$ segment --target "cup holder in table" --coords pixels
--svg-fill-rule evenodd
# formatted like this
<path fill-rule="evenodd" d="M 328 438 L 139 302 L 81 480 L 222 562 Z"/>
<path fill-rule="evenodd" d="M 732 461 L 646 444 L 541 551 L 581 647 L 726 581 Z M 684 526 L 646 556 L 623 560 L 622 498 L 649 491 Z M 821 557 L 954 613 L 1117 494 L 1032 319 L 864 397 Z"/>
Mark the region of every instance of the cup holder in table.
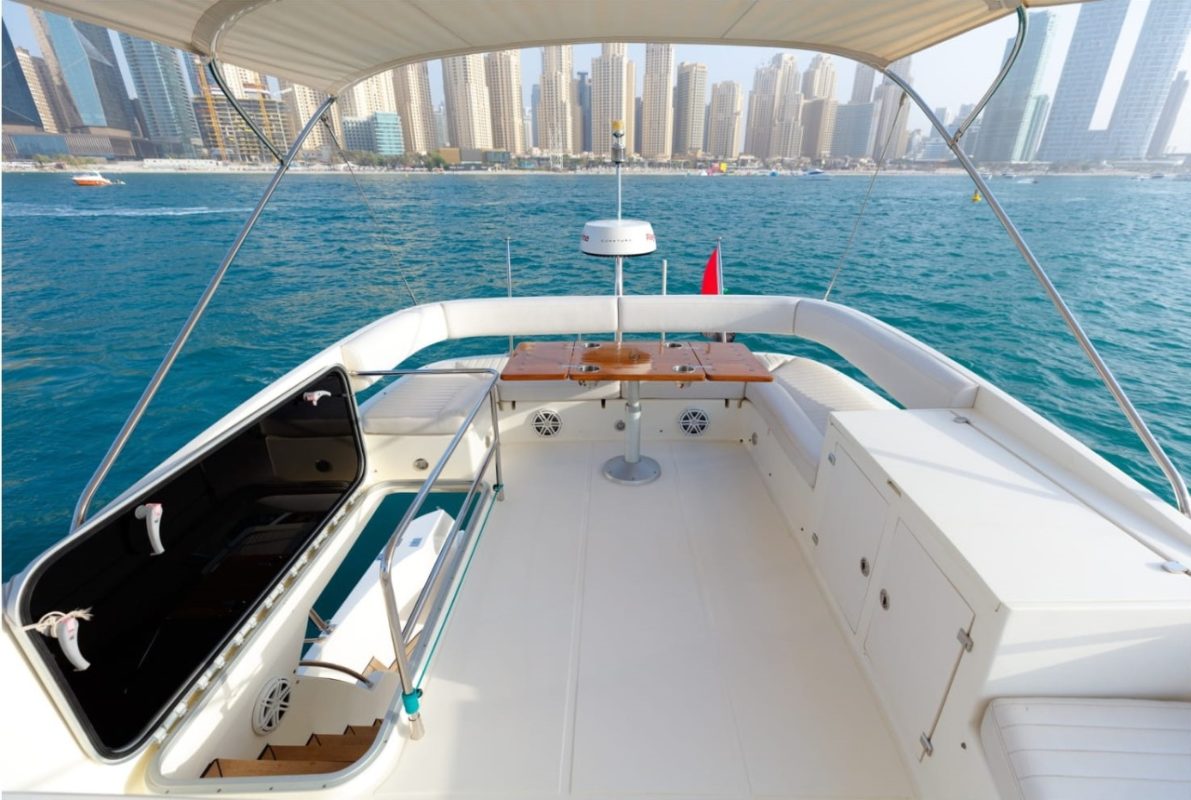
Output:
<path fill-rule="evenodd" d="M 598 348 L 602 346 L 602 342 L 594 342 L 588 341 L 586 342 L 582 342 L 580 346 L 585 349 L 593 349 Z"/>
<path fill-rule="evenodd" d="M 573 367 L 571 371 L 582 374 L 592 374 L 600 371 L 600 366 L 595 364 L 582 364 Z"/>
<path fill-rule="evenodd" d="M 684 346 L 684 342 L 676 342 L 672 341 L 666 343 L 665 346 L 672 349 L 675 348 L 680 348 Z"/>
<path fill-rule="evenodd" d="M 694 372 L 698 369 L 694 366 L 686 364 L 679 364 L 672 367 L 672 372 L 679 374 L 689 374 Z"/>

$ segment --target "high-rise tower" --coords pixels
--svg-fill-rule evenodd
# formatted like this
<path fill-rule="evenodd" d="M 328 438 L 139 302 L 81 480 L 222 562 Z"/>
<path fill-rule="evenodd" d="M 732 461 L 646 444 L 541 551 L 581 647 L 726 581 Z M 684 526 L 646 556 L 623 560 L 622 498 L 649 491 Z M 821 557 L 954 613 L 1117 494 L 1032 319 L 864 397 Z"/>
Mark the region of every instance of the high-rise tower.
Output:
<path fill-rule="evenodd" d="M 195 157 L 196 145 L 202 142 L 178 52 L 162 44 L 120 33 L 119 38 L 136 92 L 147 129 L 144 134 L 163 152 L 184 157 Z"/>
<path fill-rule="evenodd" d="M 743 95 L 743 89 L 738 82 L 729 81 L 713 84 L 711 92 L 708 126 L 708 152 L 713 158 L 728 159 L 736 158 L 740 154 Z"/>
<path fill-rule="evenodd" d="M 520 50 L 504 50 L 485 54 L 486 81 L 488 85 L 493 147 L 514 154 L 522 154 L 525 150 L 522 134 L 522 103 Z"/>
<path fill-rule="evenodd" d="M 438 148 L 435 131 L 434 114 L 431 98 L 428 67 L 426 61 L 401 66 L 392 71 L 392 81 L 397 110 L 401 118 L 405 150 L 409 152 L 424 154 L 432 152 Z"/>
<path fill-rule="evenodd" d="M 573 139 L 574 128 L 571 85 L 573 68 L 572 59 L 572 49 L 570 45 L 543 47 L 541 53 L 542 62 L 540 98 L 537 111 L 538 145 L 543 151 L 552 154 L 570 154 L 578 151 Z"/>
<path fill-rule="evenodd" d="M 464 149 L 493 149 L 493 141 L 489 97 L 485 73 L 484 57 L 480 54 L 446 57 L 442 62 L 443 79 L 447 121 L 452 146 Z"/>
<path fill-rule="evenodd" d="M 627 45 L 620 43 L 603 44 L 601 55 L 592 60 L 592 152 L 596 155 L 610 155 L 611 145 L 611 123 L 615 120 L 622 120 L 625 125 L 625 139 L 626 151 L 631 154 L 634 147 L 635 103 L 634 91 L 635 83 L 635 70 L 627 55 Z"/>
<path fill-rule="evenodd" d="M 641 142 L 641 155 L 647 159 L 669 160 L 672 144 L 678 141 L 675 128 L 676 105 L 682 102 L 680 97 L 673 96 L 674 55 L 674 45 L 649 43 L 646 47 L 642 101 Z"/>
<path fill-rule="evenodd" d="M 1054 16 L 1048 12 L 1033 12 L 1029 17 L 1026 37 L 1016 63 L 984 111 L 980 137 L 975 156 L 977 160 L 987 162 L 1025 161 L 1031 119 L 1027 115 L 1027 109 L 1037 107 L 1030 101 L 1036 92 L 1048 54 L 1054 27 Z M 1006 42 L 1004 57 L 1007 58 L 1015 43 L 1015 38 Z"/>
<path fill-rule="evenodd" d="M 678 66 L 678 75 L 674 101 L 675 115 L 674 142 L 674 154 L 679 156 L 697 153 L 703 147 L 707 96 L 707 66 L 701 63 L 684 62 Z"/>

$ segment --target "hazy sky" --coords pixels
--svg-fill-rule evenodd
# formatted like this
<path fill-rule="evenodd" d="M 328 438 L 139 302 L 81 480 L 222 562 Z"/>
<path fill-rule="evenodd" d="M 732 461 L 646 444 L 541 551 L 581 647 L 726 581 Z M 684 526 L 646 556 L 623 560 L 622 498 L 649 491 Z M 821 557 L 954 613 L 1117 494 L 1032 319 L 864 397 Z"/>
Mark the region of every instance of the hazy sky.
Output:
<path fill-rule="evenodd" d="M 932 108 L 946 106 L 953 115 L 961 104 L 974 102 L 982 95 L 999 68 L 1006 40 L 1013 36 L 1017 27 L 1013 16 L 968 33 L 913 57 L 912 83 Z M 780 50 L 765 48 L 719 47 L 702 45 L 677 46 L 675 63 L 697 60 L 708 65 L 708 84 L 731 79 L 742 84 L 746 93 L 751 88 L 754 69 Z M 1079 11 L 1078 5 L 1050 9 L 1056 19 L 1055 35 L 1039 90 L 1053 96 Z M 1120 57 L 1113 59 L 1105 89 L 1105 100 L 1115 97 L 1150 0 L 1132 0 L 1118 47 Z M 3 15 L 15 43 L 37 52 L 24 7 L 9 0 L 3 0 Z M 529 105 L 531 88 L 540 75 L 540 49 L 522 51 L 523 99 Z M 1171 142 L 1179 152 L 1191 152 L 1191 102 L 1185 102 Z M 837 57 L 837 98 L 845 100 L 850 96 L 854 63 Z M 591 59 L 599 53 L 599 45 L 575 45 L 574 50 L 575 70 L 590 71 Z M 636 62 L 637 94 L 641 93 L 644 68 L 644 45 L 629 45 L 630 57 Z M 437 62 L 431 64 L 431 88 L 437 104 L 442 98 L 441 71 Z M 927 128 L 926 119 L 915 111 L 909 127 Z M 1185 48 L 1180 68 L 1191 70 L 1191 46 Z M 795 52 L 801 69 L 809 64 L 811 54 Z"/>

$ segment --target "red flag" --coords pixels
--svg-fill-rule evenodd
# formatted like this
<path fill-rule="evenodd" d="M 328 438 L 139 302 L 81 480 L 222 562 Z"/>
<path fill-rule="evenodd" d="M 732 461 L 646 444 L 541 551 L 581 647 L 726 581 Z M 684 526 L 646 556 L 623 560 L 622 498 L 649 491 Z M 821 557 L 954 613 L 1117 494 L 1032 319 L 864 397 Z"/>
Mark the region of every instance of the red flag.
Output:
<path fill-rule="evenodd" d="M 706 264 L 702 280 L 701 294 L 720 294 L 718 259 L 718 246 L 711 254 Z"/>

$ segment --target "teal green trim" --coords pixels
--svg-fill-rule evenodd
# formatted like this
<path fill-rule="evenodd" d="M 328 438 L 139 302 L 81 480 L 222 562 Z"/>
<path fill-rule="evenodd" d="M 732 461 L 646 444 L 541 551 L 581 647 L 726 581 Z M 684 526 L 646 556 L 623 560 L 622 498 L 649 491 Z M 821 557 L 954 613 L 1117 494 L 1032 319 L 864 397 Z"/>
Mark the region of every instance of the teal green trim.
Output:
<path fill-rule="evenodd" d="M 403 706 L 407 716 L 411 717 L 419 713 L 420 707 L 420 700 L 422 693 L 421 688 L 416 688 L 413 692 L 407 693 L 403 693 L 402 698 Z"/>
<path fill-rule="evenodd" d="M 469 553 L 450 601 L 444 614 L 433 643 L 428 651 L 424 660 L 416 686 L 419 690 L 428 672 L 442 635 L 450 619 L 460 591 L 463 585 L 475 554 L 480 544 L 492 510 L 496 502 L 496 493 L 495 490 L 492 494 L 479 531 Z"/>

